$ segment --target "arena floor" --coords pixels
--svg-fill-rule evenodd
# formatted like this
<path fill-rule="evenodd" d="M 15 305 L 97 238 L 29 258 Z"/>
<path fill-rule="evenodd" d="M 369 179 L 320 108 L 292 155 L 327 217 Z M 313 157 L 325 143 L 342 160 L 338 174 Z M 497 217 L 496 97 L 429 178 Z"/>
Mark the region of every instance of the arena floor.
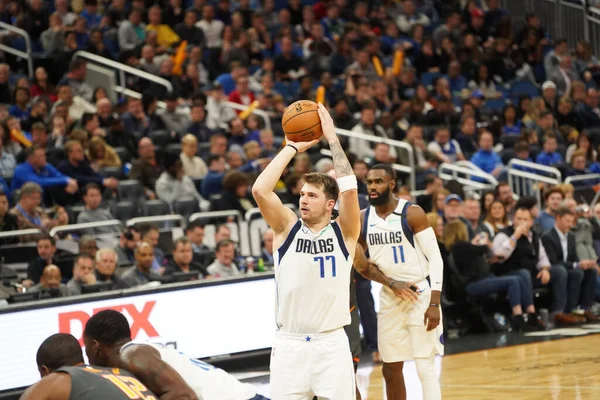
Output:
<path fill-rule="evenodd" d="M 440 378 L 444 400 L 494 400 L 499 399 L 522 400 L 585 400 L 600 399 L 600 334 L 586 334 L 600 329 L 600 325 L 588 326 L 587 333 L 580 329 L 563 330 L 562 334 L 523 336 L 511 333 L 476 336 L 468 336 L 463 339 L 455 340 L 446 346 L 452 354 L 436 358 L 436 369 Z M 386 399 L 381 366 L 374 366 L 368 360 L 360 363 L 357 377 L 359 387 L 364 399 Z M 422 394 L 414 363 L 408 362 L 404 368 L 409 400 L 422 400 Z M 261 394 L 268 396 L 268 371 L 254 371 L 237 375 L 256 385 Z"/>

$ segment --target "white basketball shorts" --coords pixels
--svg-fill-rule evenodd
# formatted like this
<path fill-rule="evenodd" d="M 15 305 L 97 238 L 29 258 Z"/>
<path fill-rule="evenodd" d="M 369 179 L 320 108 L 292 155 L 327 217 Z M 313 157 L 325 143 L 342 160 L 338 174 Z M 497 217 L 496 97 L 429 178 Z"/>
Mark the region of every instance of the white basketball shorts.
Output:
<path fill-rule="evenodd" d="M 436 328 L 428 332 L 424 323 L 424 316 L 430 303 L 431 291 L 428 281 L 424 280 L 416 285 L 420 290 L 419 299 L 413 303 L 401 300 L 388 287 L 382 287 L 380 294 L 380 309 L 378 315 L 378 347 L 383 362 L 390 363 L 411 360 L 415 358 L 428 358 L 433 351 L 437 354 L 444 355 L 443 338 L 443 328 L 442 319 Z"/>
<path fill-rule="evenodd" d="M 355 400 L 355 376 L 349 343 L 344 329 L 338 329 L 327 333 L 303 335 L 277 332 L 271 355 L 270 368 L 271 373 L 270 382 L 272 400 L 312 400 L 314 395 L 323 400 Z"/>

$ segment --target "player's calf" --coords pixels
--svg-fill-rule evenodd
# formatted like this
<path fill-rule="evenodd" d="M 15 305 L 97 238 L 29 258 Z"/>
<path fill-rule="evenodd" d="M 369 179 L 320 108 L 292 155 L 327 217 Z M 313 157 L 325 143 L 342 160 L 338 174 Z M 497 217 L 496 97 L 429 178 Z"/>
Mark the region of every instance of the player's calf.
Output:
<path fill-rule="evenodd" d="M 386 383 L 386 392 L 388 400 L 406 400 L 406 391 L 403 373 L 403 362 L 387 363 L 384 362 L 382 369 L 383 376 Z"/>

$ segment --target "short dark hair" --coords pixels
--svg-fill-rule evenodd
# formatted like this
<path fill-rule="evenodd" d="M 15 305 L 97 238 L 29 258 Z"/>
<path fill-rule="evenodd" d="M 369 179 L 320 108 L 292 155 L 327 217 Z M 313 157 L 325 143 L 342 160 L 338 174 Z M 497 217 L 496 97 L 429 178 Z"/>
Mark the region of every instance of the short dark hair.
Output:
<path fill-rule="evenodd" d="M 303 175 L 303 179 L 305 183 L 314 185 L 322 188 L 327 198 L 333 200 L 337 202 L 339 194 L 339 188 L 335 179 L 328 175 L 323 173 L 308 173 Z"/>
<path fill-rule="evenodd" d="M 78 254 L 74 260 L 74 264 L 73 265 L 74 267 L 78 265 L 79 261 L 79 260 L 84 259 L 90 260 L 90 261 L 94 262 L 94 259 L 88 254 Z"/>
<path fill-rule="evenodd" d="M 157 226 L 151 223 L 147 223 L 139 226 L 139 230 L 138 230 L 141 236 L 142 237 L 143 237 L 148 233 L 151 231 L 156 230 L 154 231 L 159 231 L 159 230 Z"/>
<path fill-rule="evenodd" d="M 434 184 L 437 177 L 436 175 L 430 174 L 425 177 L 425 186 L 430 186 L 428 185 Z"/>
<path fill-rule="evenodd" d="M 189 224 L 188 225 L 186 229 L 186 232 L 190 232 L 197 228 L 201 228 L 203 229 L 205 228 L 204 224 L 201 223 L 199 219 L 197 220 L 195 220 Z"/>
<path fill-rule="evenodd" d="M 555 216 L 557 217 L 561 217 L 561 218 L 567 215 L 575 216 L 574 212 L 569 208 L 565 206 L 559 206 L 557 210 L 555 212 Z"/>
<path fill-rule="evenodd" d="M 210 167 L 214 162 L 219 161 L 222 157 L 222 156 L 214 154 L 212 154 L 208 157 L 207 162 L 207 166 Z"/>
<path fill-rule="evenodd" d="M 65 366 L 73 366 L 84 362 L 81 346 L 77 340 L 73 335 L 65 333 L 58 333 L 50 336 L 41 343 L 36 355 L 36 360 L 38 367 L 45 366 L 53 371 Z"/>
<path fill-rule="evenodd" d="M 215 251 L 217 252 L 223 247 L 230 245 L 235 245 L 235 242 L 229 239 L 226 239 L 219 241 L 216 245 Z"/>
<path fill-rule="evenodd" d="M 84 331 L 84 335 L 103 344 L 112 345 L 123 340 L 131 340 L 131 332 L 128 321 L 124 315 L 117 311 L 108 309 L 101 311 L 91 317 L 86 324 Z"/>
<path fill-rule="evenodd" d="M 100 193 L 101 191 L 100 187 L 98 184 L 94 183 L 90 183 L 86 184 L 83 191 L 83 195 L 86 196 L 88 193 L 88 191 L 94 189 L 99 191 Z"/>
<path fill-rule="evenodd" d="M 515 209 L 515 216 L 518 211 L 524 211 L 528 212 L 531 217 L 532 217 L 531 210 L 532 209 L 522 206 Z"/>
<path fill-rule="evenodd" d="M 387 175 L 394 180 L 396 180 L 396 174 L 393 168 L 389 165 L 380 163 L 381 164 L 376 164 L 370 168 L 370 172 L 372 170 L 381 170 L 385 171 L 386 175 Z"/>
<path fill-rule="evenodd" d="M 296 173 L 292 173 L 284 180 L 285 185 L 288 190 L 291 188 L 296 186 L 301 179 L 302 181 L 302 177 L 300 174 Z"/>
<path fill-rule="evenodd" d="M 89 122 L 93 120 L 96 115 L 96 114 L 87 112 L 83 114 L 81 120 L 81 125 L 84 126 Z"/>
<path fill-rule="evenodd" d="M 514 148 L 515 152 L 521 152 L 528 151 L 529 153 L 529 145 L 526 141 L 520 140 L 515 143 Z"/>
<path fill-rule="evenodd" d="M 191 246 L 191 242 L 186 236 L 182 236 L 180 237 L 174 241 L 173 246 L 173 250 L 177 249 L 177 247 L 179 244 L 186 245 L 190 244 Z"/>
<path fill-rule="evenodd" d="M 536 198 L 532 196 L 524 196 L 526 197 L 521 197 L 516 203 L 515 207 L 518 208 L 526 208 L 531 210 L 532 209 L 538 204 Z"/>
<path fill-rule="evenodd" d="M 549 197 L 553 194 L 557 193 L 560 194 L 563 199 L 565 198 L 565 195 L 563 191 L 558 187 L 556 186 L 551 188 L 544 193 L 544 201 L 547 202 Z"/>
<path fill-rule="evenodd" d="M 68 68 L 69 68 L 69 72 L 74 71 L 86 66 L 87 65 L 86 61 L 79 58 L 78 58 L 71 61 Z M 90 0 L 86 0 L 88 1 Z"/>
<path fill-rule="evenodd" d="M 42 234 L 37 237 L 36 243 L 38 243 L 41 241 L 47 240 L 51 242 L 52 246 L 56 246 L 56 239 L 48 234 Z"/>
<path fill-rule="evenodd" d="M 249 180 L 246 174 L 241 172 L 235 171 L 230 171 L 224 176 L 223 180 L 222 185 L 225 190 L 234 191 L 238 187 L 242 185 L 249 185 Z"/>

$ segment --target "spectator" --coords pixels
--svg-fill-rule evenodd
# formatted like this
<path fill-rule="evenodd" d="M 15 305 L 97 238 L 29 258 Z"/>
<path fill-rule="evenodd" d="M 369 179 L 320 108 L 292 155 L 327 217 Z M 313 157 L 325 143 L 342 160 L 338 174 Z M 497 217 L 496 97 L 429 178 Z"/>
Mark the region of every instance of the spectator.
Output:
<path fill-rule="evenodd" d="M 75 258 L 75 261 L 73 269 L 73 275 L 72 279 L 68 281 L 66 285 L 68 294 L 70 296 L 77 296 L 82 294 L 82 287 L 85 285 L 91 285 L 96 283 L 96 279 L 94 261 L 92 257 L 86 254 L 81 254 Z"/>
<path fill-rule="evenodd" d="M 443 162 L 450 163 L 454 163 L 459 160 L 465 160 L 465 157 L 460 146 L 456 140 L 450 138 L 450 132 L 448 128 L 444 127 L 440 127 L 436 129 L 435 138 L 427 147 L 427 150 Z"/>
<path fill-rule="evenodd" d="M 456 139 L 461 149 L 467 156 L 471 156 L 479 150 L 477 131 L 476 119 L 472 116 L 468 115 L 464 115 L 461 121 L 460 129 L 460 133 L 457 135 Z"/>
<path fill-rule="evenodd" d="M 28 292 L 33 293 L 48 293 L 52 297 L 67 297 L 69 294 L 66 285 L 61 283 L 61 271 L 56 265 L 50 264 L 45 266 L 41 275 L 39 283 L 29 288 Z"/>
<path fill-rule="evenodd" d="M 64 147 L 67 154 L 67 159 L 59 164 L 58 168 L 63 174 L 76 180 L 78 187 L 84 188 L 88 183 L 94 183 L 97 185 L 101 185 L 105 188 L 112 189 L 116 189 L 119 182 L 117 179 L 111 177 L 105 178 L 93 170 L 90 165 L 85 156 L 85 152 L 83 146 L 77 140 L 69 140 Z"/>
<path fill-rule="evenodd" d="M 471 162 L 485 172 L 497 178 L 502 180 L 501 175 L 506 175 L 503 163 L 501 158 L 493 149 L 494 143 L 492 133 L 485 131 L 479 135 L 479 150 L 471 157 Z"/>
<path fill-rule="evenodd" d="M 109 248 L 102 248 L 96 253 L 95 264 L 96 268 L 95 273 L 97 283 L 111 283 L 111 290 L 122 289 L 128 288 L 116 273 L 116 268 L 118 264 L 118 260 L 116 252 Z"/>
<path fill-rule="evenodd" d="M 185 11 L 185 16 L 182 22 L 178 23 L 175 27 L 175 33 L 182 39 L 180 40 L 186 41 L 190 44 L 205 47 L 206 41 L 203 30 L 199 27 L 195 26 L 197 22 L 197 16 L 196 12 L 192 10 Z"/>
<path fill-rule="evenodd" d="M 536 163 L 541 165 L 552 166 L 563 163 L 562 155 L 556 151 L 558 147 L 556 136 L 552 134 L 549 134 L 544 137 L 543 150 L 536 158 Z"/>
<path fill-rule="evenodd" d="M 490 234 L 490 238 L 494 238 L 494 236 L 503 230 L 510 226 L 506 209 L 502 201 L 497 199 L 492 202 L 489 207 L 487 215 L 485 219 L 484 224 Z"/>
<path fill-rule="evenodd" d="M 396 18 L 396 22 L 401 31 L 408 35 L 412 31 L 413 27 L 417 25 L 421 25 L 427 28 L 431 23 L 430 19 L 426 15 L 422 13 L 418 13 L 415 5 L 413 0 L 405 0 L 403 3 L 403 13 Z"/>
<path fill-rule="evenodd" d="M 380 125 L 376 124 L 375 117 L 375 110 L 373 106 L 364 106 L 361 112 L 361 119 L 359 123 L 352 128 L 352 132 L 373 136 L 388 138 L 387 134 Z M 349 141 L 349 151 L 356 155 L 360 159 L 367 157 L 374 157 L 374 151 L 372 147 L 372 142 L 368 142 L 364 139 L 350 138 Z M 397 157 L 396 150 L 391 149 L 390 153 L 393 158 Z M 388 137 L 391 139 L 394 137 Z"/>
<path fill-rule="evenodd" d="M 481 208 L 478 200 L 473 198 L 466 198 L 463 204 L 463 216 L 462 220 L 466 225 L 469 236 L 469 240 L 472 240 L 479 236 L 488 239 L 494 237 L 489 230 L 481 221 Z"/>
<path fill-rule="evenodd" d="M 514 194 L 510 185 L 505 181 L 500 181 L 496 187 L 495 192 L 497 200 L 498 199 L 501 201 L 506 209 L 507 214 L 512 214 L 516 201 L 515 202 Z M 518 156 L 518 148 L 517 151 Z"/>
<path fill-rule="evenodd" d="M 262 236 L 262 246 L 261 257 L 265 264 L 274 264 L 274 251 L 273 247 L 274 233 L 272 229 L 267 229 Z"/>
<path fill-rule="evenodd" d="M 449 37 L 453 41 L 457 43 L 461 35 L 460 28 L 461 21 L 460 14 L 456 11 L 452 11 L 448 16 L 444 24 L 441 25 L 434 30 L 433 35 L 434 42 L 437 47 L 441 46 L 442 39 Z"/>
<path fill-rule="evenodd" d="M 577 110 L 584 129 L 594 128 L 600 126 L 600 117 L 599 96 L 597 89 L 591 87 L 586 90 L 586 96 L 583 103 L 579 105 Z"/>
<path fill-rule="evenodd" d="M 538 330 L 542 330 L 543 326 L 539 325 L 533 302 L 533 289 L 529 281 L 518 275 L 513 275 L 497 277 L 492 273 L 489 262 L 486 258 L 489 251 L 487 238 L 481 239 L 477 237 L 470 242 L 464 225 L 459 221 L 451 221 L 444 229 L 445 248 L 454 256 L 454 263 L 461 273 L 465 285 L 464 289 L 471 296 L 479 296 L 501 291 L 507 292 L 509 302 L 512 308 L 513 320 L 513 328 L 519 331 L 526 332 Z M 534 317 L 526 320 L 523 316 L 523 309 Z"/>
<path fill-rule="evenodd" d="M 93 170 L 97 172 L 108 167 L 121 167 L 122 165 L 121 159 L 112 146 L 109 146 L 102 137 L 97 136 L 93 136 L 89 143 L 88 149 L 86 155 Z"/>
<path fill-rule="evenodd" d="M 17 220 L 16 216 L 8 212 L 9 210 L 9 205 L 8 196 L 5 192 L 0 189 L 0 232 L 4 232 L 15 231 L 19 229 Z M 12 244 L 18 242 L 17 236 L 12 238 L 8 238 L 0 239 L 0 245 Z"/>
<path fill-rule="evenodd" d="M 83 198 L 85 205 L 85 209 L 78 214 L 77 219 L 78 224 L 113 220 L 115 219 L 109 210 L 101 208 L 100 207 L 102 200 L 102 196 L 100 188 L 96 183 L 89 183 L 84 187 Z M 103 227 L 96 227 L 86 230 L 88 234 L 94 235 L 115 233 L 115 229 L 118 232 L 118 228 L 114 226 L 107 226 Z"/>
<path fill-rule="evenodd" d="M 4 146 L 4 142 L 8 137 L 3 134 L 0 134 L 0 177 L 12 177 L 14 174 L 16 166 L 16 160 L 14 155 L 8 152 Z"/>
<path fill-rule="evenodd" d="M 249 88 L 249 78 L 246 76 L 241 76 L 236 80 L 235 85 L 235 90 L 229 94 L 229 101 L 239 104 L 247 106 L 251 105 L 255 100 L 255 96 L 253 92 Z"/>
<path fill-rule="evenodd" d="M 167 262 L 167 260 L 163 251 L 159 246 L 160 232 L 157 226 L 151 223 L 148 223 L 140 226 L 140 235 L 142 242 L 148 243 L 153 249 L 154 258 L 151 270 L 157 274 L 162 275 L 164 271 L 164 267 Z"/>
<path fill-rule="evenodd" d="M 82 236 L 79 240 L 79 254 L 86 254 L 93 258 L 91 260 L 95 259 L 98 248 L 97 243 L 95 237 L 86 234 Z"/>
<path fill-rule="evenodd" d="M 223 90 L 223 86 L 218 82 L 212 83 L 212 85 L 208 93 L 206 111 L 208 115 L 206 119 L 206 125 L 209 129 L 213 130 L 221 128 L 221 129 L 228 129 L 230 121 L 236 118 L 236 114 L 234 110 L 229 107 L 224 105 L 223 103 L 228 100 Z M 214 135 L 210 137 L 211 142 L 215 136 Z"/>
<path fill-rule="evenodd" d="M 54 4 L 56 13 L 61 19 L 62 23 L 66 26 L 74 25 L 73 24 L 78 16 L 74 13 L 69 11 L 69 5 L 67 0 L 55 0 Z"/>
<path fill-rule="evenodd" d="M 183 164 L 180 158 L 175 155 L 167 154 L 164 161 L 165 170 L 160 176 L 156 182 L 156 187 L 155 191 L 158 198 L 171 204 L 177 199 L 189 196 L 193 197 L 201 204 L 204 200 L 198 192 L 194 183 L 190 177 L 184 174 Z"/>
<path fill-rule="evenodd" d="M 226 239 L 216 243 L 216 259 L 207 269 L 209 274 L 218 277 L 226 277 L 240 275 L 241 273 L 236 265 L 233 261 L 235 256 L 235 246 L 233 241 Z"/>
<path fill-rule="evenodd" d="M 85 82 L 87 70 L 87 63 L 81 59 L 74 59 L 69 65 L 69 69 L 66 75 L 58 82 L 58 86 L 68 85 L 71 89 L 72 93 L 88 102 L 93 102 L 93 95 L 94 89 Z"/>
<path fill-rule="evenodd" d="M 211 211 L 232 210 L 237 210 L 243 215 L 252 208 L 256 207 L 248 193 L 249 183 L 247 176 L 243 173 L 235 171 L 231 171 L 224 176 L 223 181 L 223 190 L 218 201 L 211 202 Z"/>
<path fill-rule="evenodd" d="M 30 90 L 31 97 L 34 98 L 40 96 L 46 97 L 49 101 L 53 103 L 57 100 L 57 96 L 56 87 L 52 84 L 51 84 L 47 73 L 44 67 L 36 67 L 34 74 L 34 78 Z"/>
<path fill-rule="evenodd" d="M 74 96 L 71 87 L 66 84 L 57 86 L 58 94 L 58 101 L 54 105 L 51 111 L 51 114 L 55 114 L 59 106 L 63 105 L 67 107 L 68 111 L 68 117 L 72 120 L 69 124 L 80 119 L 85 112 L 95 112 L 94 107 L 79 96 Z"/>
<path fill-rule="evenodd" d="M 157 179 L 159 178 L 163 171 L 163 167 L 157 162 L 155 154 L 155 149 L 151 139 L 147 138 L 143 138 L 139 141 L 138 148 L 139 159 L 135 160 L 132 164 L 131 170 L 129 175 L 130 179 L 134 179 L 139 181 L 143 185 L 146 196 L 150 199 L 156 199 L 156 195 L 154 191 Z"/>
<path fill-rule="evenodd" d="M 513 105 L 507 105 L 503 111 L 503 122 L 502 133 L 503 135 L 520 136 L 523 128 L 521 121 L 517 116 L 517 108 Z"/>
<path fill-rule="evenodd" d="M 170 92 L 165 95 L 164 100 L 166 108 L 157 110 L 157 114 L 163 120 L 166 127 L 171 133 L 175 133 L 178 138 L 183 135 L 190 122 L 189 116 L 183 111 L 178 108 L 178 98 L 176 94 L 172 92 Z"/>
<path fill-rule="evenodd" d="M 576 144 L 571 144 L 567 149 L 565 158 L 567 163 L 571 163 L 574 152 L 584 152 L 587 160 L 597 160 L 597 152 L 591 144 L 589 135 L 584 131 L 579 134 Z"/>
<path fill-rule="evenodd" d="M 55 239 L 47 235 L 42 235 L 37 238 L 36 244 L 38 256 L 28 263 L 26 280 L 21 281 L 24 287 L 29 288 L 35 284 L 38 284 L 46 266 L 51 264 L 55 264 L 56 260 L 55 255 L 57 250 Z"/>
<path fill-rule="evenodd" d="M 210 275 L 204 266 L 193 261 L 194 255 L 191 241 L 186 237 L 181 237 L 174 242 L 173 260 L 166 265 L 165 275 L 170 276 L 179 273 L 197 272 L 204 277 Z"/>
<path fill-rule="evenodd" d="M 213 195 L 221 192 L 223 185 L 223 181 L 225 174 L 225 161 L 224 157 L 216 155 L 211 155 L 208 159 L 207 163 L 208 165 L 208 172 L 202 183 L 201 188 L 202 196 L 208 199 Z"/>
<path fill-rule="evenodd" d="M 134 251 L 140 241 L 140 233 L 133 227 L 128 227 L 121 231 L 119 240 L 119 244 L 114 250 L 116 254 L 119 265 L 128 265 L 135 263 L 135 255 Z"/>
<path fill-rule="evenodd" d="M 227 240 L 231 240 L 231 230 L 227 224 L 221 224 L 216 227 L 215 235 L 214 240 L 215 238 L 215 243 L 219 243 L 220 241 Z"/>
<path fill-rule="evenodd" d="M 207 4 L 202 8 L 202 19 L 196 23 L 196 27 L 200 28 L 203 32 L 206 39 L 206 47 L 212 52 L 220 52 L 222 44 L 222 32 L 224 28 L 224 24 L 222 21 L 214 19 L 215 13 L 214 6 Z"/>
<path fill-rule="evenodd" d="M 150 124 L 150 120 L 144 111 L 142 103 L 140 99 L 133 98 L 129 98 L 127 104 L 129 111 L 122 116 L 122 120 L 124 125 L 125 131 L 134 136 L 138 140 L 145 136 L 147 136 Z"/>
<path fill-rule="evenodd" d="M 575 237 L 577 256 L 580 260 L 585 260 L 587 259 L 596 260 L 598 257 L 594 247 L 594 236 L 598 234 L 598 222 L 595 218 L 591 216 L 589 206 L 583 204 L 574 207 L 575 217 L 576 217 L 575 224 L 572 228 L 571 231 Z M 570 206 L 574 200 L 569 199 L 564 202 L 564 206 Z"/>
<path fill-rule="evenodd" d="M 212 131 L 207 127 L 206 122 L 206 111 L 203 104 L 197 103 L 192 106 L 191 111 L 191 119 L 190 123 L 185 130 L 185 133 L 191 134 L 195 136 L 199 142 L 205 143 L 209 141 L 212 134 Z"/>
<path fill-rule="evenodd" d="M 29 108 L 30 96 L 30 92 L 28 88 L 24 87 L 19 87 L 17 86 L 13 93 L 13 105 L 9 109 L 9 114 L 19 119 L 22 123 L 29 120 L 30 116 Z"/>
<path fill-rule="evenodd" d="M 198 149 L 198 142 L 195 136 L 187 133 L 182 139 L 182 151 L 180 155 L 180 158 L 183 164 L 184 174 L 194 179 L 202 179 L 208 174 L 208 168 L 205 162 L 200 157 L 196 156 Z"/>
<path fill-rule="evenodd" d="M 40 206 L 41 203 L 42 189 L 39 185 L 33 182 L 28 182 L 22 186 L 19 201 L 15 207 L 10 210 L 10 214 L 14 215 L 17 220 L 18 230 L 37 228 L 44 232 L 49 230 L 61 223 L 57 220 L 50 219 Z M 22 242 L 27 242 L 35 240 L 35 236 L 29 235 L 19 237 Z"/>
<path fill-rule="evenodd" d="M 161 22 L 161 10 L 159 6 L 152 6 L 148 11 L 148 24 L 146 27 L 146 31 L 155 31 L 157 36 L 156 40 L 158 46 L 164 49 L 167 49 L 175 44 L 180 41 L 179 36 L 173 31 L 169 25 L 163 24 Z"/>
<path fill-rule="evenodd" d="M 277 81 L 289 81 L 297 78 L 306 72 L 302 59 L 293 52 L 293 42 L 291 38 L 285 35 L 280 42 L 280 48 L 281 52 L 274 58 L 274 68 Z"/>
<path fill-rule="evenodd" d="M 581 122 L 577 113 L 573 109 L 573 101 L 568 97 L 563 97 L 558 101 L 558 105 L 554 115 L 557 125 L 561 131 L 563 130 L 565 125 L 571 127 L 570 129 L 576 129 L 579 131 L 583 130 Z M 568 141 L 568 134 L 566 137 Z"/>
<path fill-rule="evenodd" d="M 495 236 L 493 244 L 493 253 L 500 258 L 500 269 L 503 274 L 518 275 L 527 281 L 535 283 L 535 287 L 542 287 L 551 284 L 552 296 L 551 316 L 555 323 L 561 325 L 573 325 L 581 320 L 577 317 L 564 313 L 567 302 L 567 275 L 562 267 L 552 267 L 549 260 L 544 247 L 538 235 L 531 231 L 533 220 L 529 210 L 522 208 L 515 211 L 514 224 Z"/>
<path fill-rule="evenodd" d="M 566 295 L 566 306 L 561 310 L 568 315 L 573 313 L 580 301 L 584 314 L 584 320 L 595 322 L 599 320 L 589 309 L 594 304 L 597 275 L 597 264 L 596 259 L 584 259 L 580 260 L 577 254 L 575 236 L 569 231 L 575 222 L 575 214 L 569 209 L 565 207 L 559 207 L 556 212 L 556 225 L 542 237 L 542 241 L 553 269 L 561 269 L 560 274 L 567 276 Z M 581 317 L 574 316 L 582 322 Z"/>
<path fill-rule="evenodd" d="M 154 258 L 153 248 L 148 242 L 143 242 L 135 249 L 135 267 L 124 273 L 121 278 L 122 278 L 123 283 L 129 287 L 135 287 L 148 284 L 153 281 L 160 281 L 160 276 L 155 273 L 152 269 Z"/>
<path fill-rule="evenodd" d="M 445 223 L 456 220 L 460 219 L 462 215 L 462 206 L 463 200 L 459 195 L 455 194 L 450 194 L 446 196 L 444 201 L 443 216 Z"/>
<path fill-rule="evenodd" d="M 46 155 L 44 149 L 37 145 L 27 150 L 27 162 L 17 165 L 12 181 L 12 190 L 20 189 L 25 183 L 32 182 L 38 184 L 41 188 L 48 189 L 54 187 L 64 188 L 65 192 L 72 194 L 76 192 L 78 188 L 77 181 L 64 175 L 51 165 L 46 163 Z"/>

